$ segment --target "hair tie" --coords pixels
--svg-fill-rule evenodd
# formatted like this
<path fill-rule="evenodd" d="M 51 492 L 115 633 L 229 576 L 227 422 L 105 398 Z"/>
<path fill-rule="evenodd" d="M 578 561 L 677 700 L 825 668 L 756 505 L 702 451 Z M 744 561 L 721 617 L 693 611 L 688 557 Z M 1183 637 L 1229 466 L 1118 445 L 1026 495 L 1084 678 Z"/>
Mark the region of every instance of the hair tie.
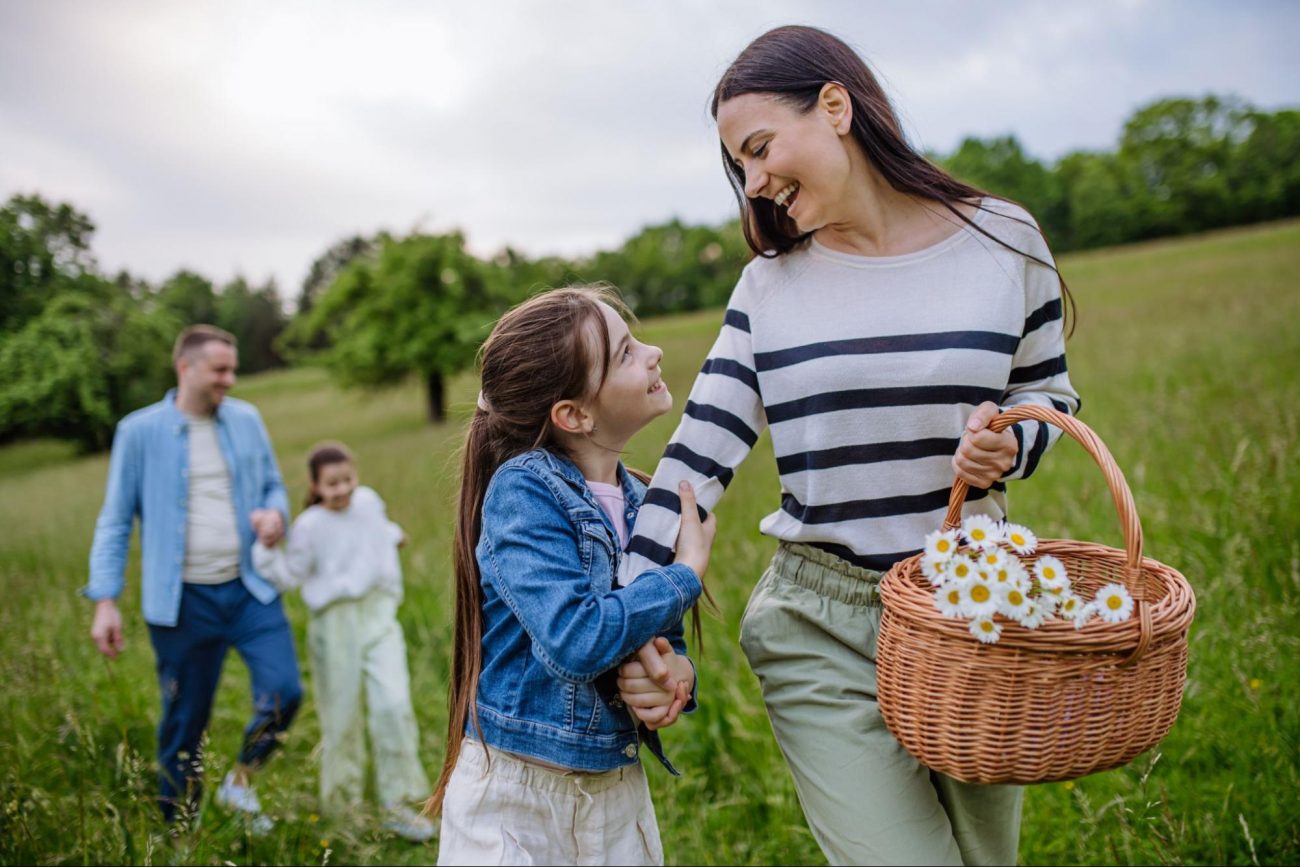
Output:
<path fill-rule="evenodd" d="M 485 413 L 489 413 L 492 411 L 491 406 L 482 390 L 480 390 L 477 397 L 477 408 Z"/>

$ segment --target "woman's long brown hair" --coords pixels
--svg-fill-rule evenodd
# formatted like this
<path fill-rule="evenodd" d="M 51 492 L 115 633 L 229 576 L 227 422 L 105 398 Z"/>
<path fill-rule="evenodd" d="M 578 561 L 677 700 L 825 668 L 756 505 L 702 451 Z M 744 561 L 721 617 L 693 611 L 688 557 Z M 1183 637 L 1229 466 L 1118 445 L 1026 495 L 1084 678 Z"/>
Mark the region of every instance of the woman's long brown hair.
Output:
<path fill-rule="evenodd" d="M 1063 313 L 1072 324 L 1076 306 L 1062 275 L 1051 262 L 1013 247 L 982 228 L 956 206 L 963 203 L 984 210 L 980 200 L 991 196 L 983 190 L 957 180 L 917 151 L 907 140 L 889 99 L 866 63 L 850 46 L 828 32 L 808 26 L 783 26 L 764 33 L 744 49 L 719 80 L 712 97 L 711 112 L 716 121 L 720 103 L 745 94 L 766 94 L 782 100 L 803 114 L 814 108 L 826 83 L 838 83 L 848 92 L 852 104 L 851 133 L 865 156 L 895 190 L 941 204 L 963 223 L 1001 246 L 1056 272 L 1065 302 Z M 812 233 L 803 232 L 771 199 L 746 197 L 744 172 L 731 158 L 724 143 L 721 147 L 723 164 L 740 206 L 742 230 L 753 253 L 771 259 L 800 246 Z"/>
<path fill-rule="evenodd" d="M 626 307 L 609 287 L 599 285 L 548 290 L 524 302 L 503 315 L 480 350 L 481 400 L 470 422 L 463 453 L 459 504 L 453 551 L 455 583 L 454 646 L 451 670 L 449 726 L 445 759 L 437 785 L 425 808 L 432 815 L 440 811 L 449 779 L 459 757 L 467 721 L 472 720 L 476 732 L 482 737 L 475 702 L 482 659 L 482 609 L 484 601 L 475 551 L 482 528 L 482 510 L 488 485 L 498 468 L 510 458 L 537 447 L 554 446 L 550 417 L 551 406 L 564 399 L 585 400 L 595 395 L 603 384 L 611 351 L 610 338 L 599 303 L 605 303 L 627 317 Z"/>

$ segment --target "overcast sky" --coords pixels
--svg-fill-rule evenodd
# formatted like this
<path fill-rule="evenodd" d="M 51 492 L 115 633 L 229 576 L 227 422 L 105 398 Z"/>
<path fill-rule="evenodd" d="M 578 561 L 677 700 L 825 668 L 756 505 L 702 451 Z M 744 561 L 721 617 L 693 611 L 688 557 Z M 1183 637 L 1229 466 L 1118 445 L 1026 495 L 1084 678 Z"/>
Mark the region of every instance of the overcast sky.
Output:
<path fill-rule="evenodd" d="M 274 275 L 286 297 L 294 297 L 311 260 L 337 238 L 359 232 L 464 229 L 474 250 L 485 255 L 508 243 L 531 254 L 580 254 L 615 245 L 644 225 L 677 216 L 689 222 L 718 222 L 735 215 L 706 101 L 720 73 L 749 41 L 774 25 L 800 23 L 823 26 L 855 46 L 883 79 L 918 146 L 948 153 L 967 135 L 1015 134 L 1031 154 L 1048 161 L 1076 148 L 1113 149 L 1124 119 L 1139 105 L 1164 96 L 1234 93 L 1265 109 L 1300 106 L 1300 2 L 1170 0 L 838 2 L 739 0 L 381 2 L 155 2 L 4 0 L 0 4 L 0 197 L 26 191 L 73 203 L 97 223 L 94 249 L 105 270 L 124 268 L 155 281 L 185 266 L 223 282 L 239 272 L 258 282 Z"/>

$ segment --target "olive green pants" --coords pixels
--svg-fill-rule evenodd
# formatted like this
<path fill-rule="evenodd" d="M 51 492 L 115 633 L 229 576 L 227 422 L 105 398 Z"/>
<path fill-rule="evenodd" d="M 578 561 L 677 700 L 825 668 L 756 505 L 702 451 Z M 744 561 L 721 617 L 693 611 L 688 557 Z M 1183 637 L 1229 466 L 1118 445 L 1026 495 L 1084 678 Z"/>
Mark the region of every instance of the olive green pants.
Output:
<path fill-rule="evenodd" d="M 815 838 L 831 864 L 1016 864 L 1022 787 L 965 784 L 926 769 L 907 753 L 885 726 L 876 701 L 876 648 L 882 610 L 878 592 L 879 573 L 864 570 L 813 547 L 783 543 L 752 594 L 741 624 L 740 642 L 759 681 L 775 737 L 790 767 L 803 811 Z"/>

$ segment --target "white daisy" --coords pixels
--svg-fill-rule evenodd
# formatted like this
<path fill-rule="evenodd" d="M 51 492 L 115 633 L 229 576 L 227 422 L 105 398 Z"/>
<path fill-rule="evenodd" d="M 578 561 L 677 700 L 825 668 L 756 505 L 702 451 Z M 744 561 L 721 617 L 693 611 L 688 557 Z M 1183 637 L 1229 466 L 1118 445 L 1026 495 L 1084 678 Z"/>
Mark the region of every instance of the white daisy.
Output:
<path fill-rule="evenodd" d="M 1043 623 L 1047 616 L 1047 614 L 1038 600 L 1031 599 L 1029 604 L 1019 617 L 1016 618 L 1019 623 L 1026 628 L 1031 629 L 1037 629 Z"/>
<path fill-rule="evenodd" d="M 1123 622 L 1131 617 L 1134 606 L 1134 601 L 1128 591 L 1122 584 L 1112 583 L 1103 586 L 1097 593 L 1094 600 L 1097 615 L 1104 620 L 1112 623 Z"/>
<path fill-rule="evenodd" d="M 1059 596 L 1057 608 L 1059 615 L 1064 619 L 1073 619 L 1077 617 L 1079 610 L 1086 606 L 1084 600 L 1073 593 L 1069 591 L 1065 591 Z"/>
<path fill-rule="evenodd" d="M 1001 586 L 998 595 L 998 611 L 1008 617 L 1019 620 L 1028 609 L 1032 602 L 1025 588 L 1016 583 Z"/>
<path fill-rule="evenodd" d="M 991 580 L 998 585 L 1003 586 L 1013 583 L 1022 583 L 1028 585 L 1029 574 L 1021 562 L 1014 555 L 1004 554 L 1001 562 L 990 574 Z"/>
<path fill-rule="evenodd" d="M 946 617 L 955 618 L 963 616 L 961 587 L 956 583 L 949 583 L 935 590 L 934 599 L 936 608 Z"/>
<path fill-rule="evenodd" d="M 925 559 L 930 560 L 946 560 L 951 558 L 957 551 L 959 539 L 956 530 L 937 530 L 925 536 Z"/>
<path fill-rule="evenodd" d="M 1004 541 L 1020 555 L 1032 554 L 1037 545 L 1037 539 L 1034 533 L 1024 526 L 1012 523 L 1006 523 L 1004 530 Z"/>
<path fill-rule="evenodd" d="M 962 582 L 972 579 L 976 573 L 975 565 L 969 556 L 959 554 L 954 556 L 947 564 L 947 571 L 950 580 Z"/>
<path fill-rule="evenodd" d="M 968 626 L 972 634 L 983 643 L 989 644 L 994 643 L 1000 638 L 1002 628 L 999 624 L 992 620 L 991 616 L 973 619 Z"/>
<path fill-rule="evenodd" d="M 927 554 L 922 556 L 921 567 L 922 574 L 935 586 L 941 586 L 949 581 L 948 569 L 951 559 L 936 559 Z"/>
<path fill-rule="evenodd" d="M 964 519 L 961 526 L 961 532 L 971 545 L 977 548 L 984 549 L 996 546 L 1001 539 L 1001 525 L 990 517 L 982 514 L 971 514 Z"/>
<path fill-rule="evenodd" d="M 1080 605 L 1076 607 L 1072 617 L 1073 624 L 1076 629 L 1081 629 L 1086 623 L 1096 612 L 1096 608 L 1094 603 L 1083 603 L 1080 599 Z"/>
<path fill-rule="evenodd" d="M 1063 586 L 1062 582 L 1068 581 L 1068 575 L 1064 565 L 1060 560 L 1050 555 L 1039 556 L 1033 566 L 1033 572 L 1042 586 L 1046 587 L 1050 586 L 1057 587 Z"/>
<path fill-rule="evenodd" d="M 985 581 L 976 578 L 960 586 L 962 609 L 967 617 L 978 618 L 991 617 L 998 607 L 998 595 L 991 584 Z"/>

